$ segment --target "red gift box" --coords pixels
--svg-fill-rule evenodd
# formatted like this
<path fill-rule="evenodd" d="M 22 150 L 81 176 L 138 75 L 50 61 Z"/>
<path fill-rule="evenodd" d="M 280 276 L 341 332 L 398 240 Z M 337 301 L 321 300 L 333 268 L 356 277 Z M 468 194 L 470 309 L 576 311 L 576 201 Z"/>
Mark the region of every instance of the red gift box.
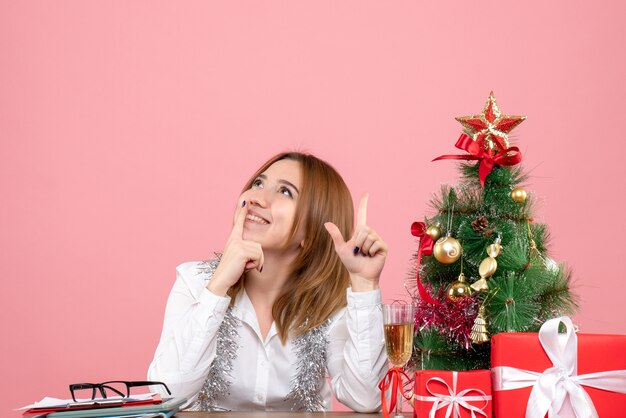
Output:
<path fill-rule="evenodd" d="M 441 418 L 445 417 L 464 418 L 474 417 L 491 418 L 492 414 L 491 397 L 492 386 L 491 379 L 491 370 L 480 370 L 463 372 L 430 370 L 416 372 L 414 398 L 414 410 L 419 418 L 432 417 Z M 430 415 L 432 411 L 435 415 Z"/>
<path fill-rule="evenodd" d="M 601 418 L 625 417 L 624 406 L 626 401 L 626 335 L 574 334 L 571 319 L 564 317 L 547 321 L 539 333 L 502 333 L 493 336 L 491 340 L 492 348 L 491 359 L 494 383 L 494 413 L 497 418 L 519 418 L 531 416 L 540 418 L 546 416 L 546 406 L 563 417 L 574 416 L 574 406 L 586 411 L 583 416 L 594 417 L 593 406 Z M 558 328 L 561 321 L 566 325 L 567 334 L 558 334 Z M 589 385 L 604 387 L 600 389 Z M 531 414 L 527 416 L 527 408 Z"/>

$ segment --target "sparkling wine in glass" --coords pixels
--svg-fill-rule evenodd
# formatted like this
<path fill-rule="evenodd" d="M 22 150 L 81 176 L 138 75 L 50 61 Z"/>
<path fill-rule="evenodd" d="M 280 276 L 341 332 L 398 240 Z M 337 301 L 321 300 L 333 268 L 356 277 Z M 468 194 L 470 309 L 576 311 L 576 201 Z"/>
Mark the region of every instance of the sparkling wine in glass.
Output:
<path fill-rule="evenodd" d="M 393 367 L 399 368 L 403 368 L 411 357 L 413 344 L 414 324 L 414 314 L 413 305 L 407 304 L 394 303 L 392 304 L 383 304 L 383 317 L 385 341 L 387 354 L 389 360 Z M 402 396 L 403 385 L 400 383 L 396 406 L 396 412 L 395 416 L 402 416 Z"/>

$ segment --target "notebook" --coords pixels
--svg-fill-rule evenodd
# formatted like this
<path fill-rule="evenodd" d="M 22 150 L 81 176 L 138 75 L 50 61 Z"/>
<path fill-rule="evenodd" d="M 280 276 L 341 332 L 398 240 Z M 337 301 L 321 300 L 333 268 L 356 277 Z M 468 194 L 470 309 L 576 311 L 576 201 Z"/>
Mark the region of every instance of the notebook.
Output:
<path fill-rule="evenodd" d="M 94 417 L 107 418 L 128 418 L 139 417 L 143 418 L 154 417 L 159 417 L 168 418 L 178 411 L 181 406 L 186 402 L 186 398 L 165 398 L 161 404 L 134 406 L 105 408 L 74 410 L 65 411 L 48 414 L 46 418 L 90 418 Z"/>

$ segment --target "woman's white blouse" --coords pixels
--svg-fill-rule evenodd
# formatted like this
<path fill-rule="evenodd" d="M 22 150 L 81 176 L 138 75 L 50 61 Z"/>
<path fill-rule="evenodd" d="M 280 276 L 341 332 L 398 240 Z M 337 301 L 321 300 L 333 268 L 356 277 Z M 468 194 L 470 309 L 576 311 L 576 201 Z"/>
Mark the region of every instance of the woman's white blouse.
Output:
<path fill-rule="evenodd" d="M 166 382 L 174 396 L 188 397 L 187 406 L 194 402 L 205 381 L 210 366 L 216 354 L 216 335 L 230 302 L 230 298 L 217 296 L 206 288 L 210 276 L 202 271 L 196 261 L 177 266 L 177 277 L 168 299 L 161 338 L 148 371 L 148 379 Z M 338 400 L 355 411 L 364 412 L 377 411 L 380 407 L 380 393 L 377 385 L 387 371 L 387 358 L 385 354 L 380 291 L 354 292 L 347 289 L 347 306 L 332 316 L 328 330 L 327 369 L 330 379 L 325 379 L 320 393 L 326 411 L 331 409 L 331 389 Z M 292 410 L 294 403 L 285 399 L 291 389 L 291 380 L 295 376 L 298 359 L 291 339 L 283 347 L 273 322 L 265 341 L 263 341 L 254 308 L 244 290 L 236 299 L 232 314 L 242 322 L 237 329 L 239 336 L 237 356 L 233 363 L 232 379 L 229 394 L 216 400 L 219 407 L 229 410 Z"/>

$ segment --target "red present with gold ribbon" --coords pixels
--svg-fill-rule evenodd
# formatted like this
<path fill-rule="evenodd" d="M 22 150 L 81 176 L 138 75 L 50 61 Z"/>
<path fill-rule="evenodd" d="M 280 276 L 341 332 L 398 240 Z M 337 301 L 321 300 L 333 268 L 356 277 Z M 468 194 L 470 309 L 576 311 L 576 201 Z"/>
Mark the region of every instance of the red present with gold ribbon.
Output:
<path fill-rule="evenodd" d="M 624 407 L 626 403 L 626 352 L 626 335 L 575 334 L 570 318 L 562 317 L 547 321 L 538 333 L 503 333 L 492 336 L 492 363 L 495 416 L 499 418 L 543 418 L 547 416 L 574 417 L 589 417 L 616 418 L 625 416 Z M 565 325 L 566 333 L 558 333 L 561 322 Z"/>
<path fill-rule="evenodd" d="M 491 370 L 479 370 L 463 372 L 432 370 L 424 370 L 416 373 L 415 381 L 414 402 L 415 417 L 424 418 L 492 418 L 492 395 Z"/>

